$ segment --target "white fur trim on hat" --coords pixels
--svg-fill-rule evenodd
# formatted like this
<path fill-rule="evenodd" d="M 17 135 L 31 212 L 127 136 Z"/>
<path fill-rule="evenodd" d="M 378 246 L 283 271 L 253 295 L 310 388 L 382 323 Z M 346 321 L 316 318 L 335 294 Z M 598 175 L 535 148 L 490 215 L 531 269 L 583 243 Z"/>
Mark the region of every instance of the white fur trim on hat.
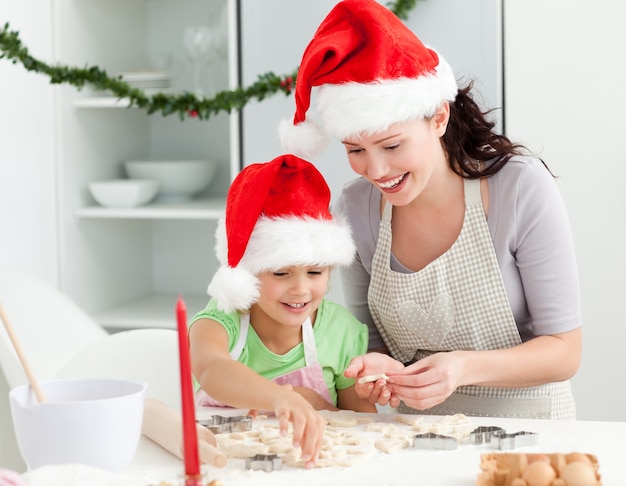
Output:
<path fill-rule="evenodd" d="M 325 149 L 328 143 L 328 139 L 327 135 L 321 127 L 312 120 L 306 120 L 296 125 L 293 124 L 293 119 L 285 119 L 280 122 L 278 128 L 278 132 L 283 149 L 286 153 L 291 153 L 306 159 L 313 157 Z"/>
<path fill-rule="evenodd" d="M 273 219 L 262 216 L 258 221 L 251 236 L 245 253 L 239 265 L 247 269 L 254 274 L 266 271 L 277 270 L 288 266 L 305 265 L 345 265 L 350 264 L 354 256 L 355 248 L 348 226 L 339 224 L 333 220 L 316 219 L 310 218 L 284 217 Z"/>
<path fill-rule="evenodd" d="M 403 78 L 379 80 L 371 83 L 362 83 L 350 82 L 339 84 L 325 84 L 319 87 L 317 102 L 317 109 L 321 114 L 325 131 L 341 140 L 360 133 L 372 134 L 386 130 L 393 124 L 417 119 L 432 117 L 443 101 L 453 102 L 456 96 L 458 88 L 453 72 L 447 62 L 439 55 L 439 63 L 434 74 L 424 74 L 416 78 Z"/>

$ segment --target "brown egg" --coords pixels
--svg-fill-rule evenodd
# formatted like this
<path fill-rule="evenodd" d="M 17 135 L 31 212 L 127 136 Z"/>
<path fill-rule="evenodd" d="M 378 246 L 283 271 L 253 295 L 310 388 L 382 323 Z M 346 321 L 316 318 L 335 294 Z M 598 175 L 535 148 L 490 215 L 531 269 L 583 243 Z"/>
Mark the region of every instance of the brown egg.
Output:
<path fill-rule="evenodd" d="M 528 462 L 531 463 L 537 461 L 541 461 L 543 462 L 550 463 L 550 459 L 547 455 L 543 454 L 528 454 L 527 456 L 528 458 Z"/>
<path fill-rule="evenodd" d="M 565 466 L 561 472 L 560 478 L 565 481 L 568 486 L 597 486 L 597 479 L 594 471 L 591 465 L 583 462 L 575 462 L 571 462 Z"/>
<path fill-rule="evenodd" d="M 582 462 L 587 464 L 591 464 L 591 460 L 587 454 L 580 453 L 578 452 L 573 452 L 571 453 L 566 455 L 565 457 L 568 464 L 572 462 Z"/>
<path fill-rule="evenodd" d="M 526 482 L 528 486 L 550 486 L 551 482 L 556 478 L 556 473 L 549 463 L 541 460 L 535 460 L 526 467 L 523 472 L 522 477 Z"/>

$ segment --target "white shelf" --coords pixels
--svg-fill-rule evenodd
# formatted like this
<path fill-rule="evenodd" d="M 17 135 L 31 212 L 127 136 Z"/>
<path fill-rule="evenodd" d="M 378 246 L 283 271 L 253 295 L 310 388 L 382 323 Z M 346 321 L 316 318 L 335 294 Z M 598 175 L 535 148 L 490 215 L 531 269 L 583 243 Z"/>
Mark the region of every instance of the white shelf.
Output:
<path fill-rule="evenodd" d="M 131 107 L 129 98 L 103 97 L 93 97 L 79 98 L 74 101 L 74 105 L 79 108 L 127 108 Z"/>
<path fill-rule="evenodd" d="M 54 119 L 62 129 L 55 131 L 55 188 L 58 192 L 58 234 L 63 244 L 57 248 L 62 289 L 74 301 L 111 332 L 137 328 L 175 328 L 175 305 L 178 292 L 183 292 L 190 317 L 205 306 L 210 297 L 204 293 L 208 278 L 219 265 L 213 253 L 215 224 L 225 213 L 226 189 L 240 169 L 240 130 L 237 111 L 203 120 L 151 114 L 131 103 L 130 95 L 119 97 L 111 92 L 86 86 L 84 90 L 60 89 Z M 176 1 L 149 1 L 69 2 L 54 0 L 53 28 L 56 60 L 69 65 L 86 61 L 91 65 L 100 65 L 112 74 L 143 68 L 168 59 L 157 59 L 163 52 L 176 63 L 186 55 L 181 41 L 182 27 L 200 19 L 221 19 L 222 8 L 227 6 L 226 25 L 228 56 L 212 61 L 215 89 L 235 88 L 239 82 L 237 0 L 199 0 L 182 10 Z M 199 158 L 219 161 L 220 167 L 210 187 L 189 201 L 172 201 L 158 197 L 149 204 L 131 208 L 108 208 L 97 204 L 86 189 L 90 181 L 117 179 L 122 172 L 121 162 L 138 158 L 163 159 Z M 178 70 L 171 86 L 157 90 L 166 95 L 179 95 L 195 84 L 192 70 Z M 155 96 L 156 89 L 143 89 L 145 96 Z"/>
<path fill-rule="evenodd" d="M 138 108 L 135 106 L 131 106 L 129 98 L 118 98 L 114 96 L 92 96 L 79 98 L 74 100 L 74 106 L 78 108 Z M 167 95 L 172 95 L 176 93 L 165 90 L 158 92 Z M 151 93 L 145 90 L 144 91 L 145 96 L 151 96 L 158 93 Z"/>
<path fill-rule="evenodd" d="M 218 219 L 223 216 L 225 209 L 225 198 L 204 198 L 202 199 L 196 199 L 186 202 L 167 203 L 158 201 L 148 205 L 131 208 L 110 208 L 99 206 L 93 206 L 80 208 L 75 211 L 78 218 L 92 218 L 139 219 L 167 219 L 190 220 L 211 220 Z"/>
<path fill-rule="evenodd" d="M 160 328 L 173 329 L 177 327 L 175 310 L 178 294 L 153 294 L 125 304 L 96 313 L 93 316 L 98 323 L 111 332 L 141 328 Z M 182 295 L 186 305 L 188 321 L 199 311 L 205 308 L 210 298 L 208 295 L 186 295 Z"/>

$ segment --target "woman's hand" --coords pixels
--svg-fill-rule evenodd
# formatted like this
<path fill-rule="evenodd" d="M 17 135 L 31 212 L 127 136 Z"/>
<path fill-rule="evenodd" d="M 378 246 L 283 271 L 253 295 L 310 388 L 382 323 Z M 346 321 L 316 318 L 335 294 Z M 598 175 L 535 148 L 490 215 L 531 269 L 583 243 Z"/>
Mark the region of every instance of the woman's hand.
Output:
<path fill-rule="evenodd" d="M 424 410 L 440 404 L 452 394 L 461 383 L 463 375 L 463 361 L 460 354 L 453 352 L 442 352 L 433 354 L 414 363 L 395 373 L 389 373 L 389 379 L 387 385 L 392 391 L 398 397 L 407 405 L 418 410 Z"/>
<path fill-rule="evenodd" d="M 435 353 L 420 360 L 399 371 L 388 371 L 387 387 L 409 406 L 419 410 L 425 410 L 441 403 L 449 397 L 458 387 L 470 385 L 492 387 L 520 388 L 536 386 L 569 379 L 575 374 L 579 366 L 582 347 L 581 328 L 561 334 L 538 336 L 517 346 L 501 349 L 476 351 L 462 350 Z"/>
<path fill-rule="evenodd" d="M 302 395 L 295 391 L 291 385 L 284 385 L 279 392 L 274 395 L 274 412 L 279 421 L 279 429 L 282 436 L 287 436 L 289 421 L 293 426 L 293 446 L 301 448 L 302 456 L 307 468 L 313 467 L 321 449 L 325 426 L 325 420 Z"/>
<path fill-rule="evenodd" d="M 390 356 L 380 353 L 370 353 L 353 358 L 344 372 L 345 377 L 356 378 L 355 391 L 360 398 L 366 398 L 371 404 L 378 404 L 382 406 L 389 405 L 396 408 L 399 405 L 400 399 L 387 384 L 386 380 L 380 379 L 375 382 L 359 383 L 358 379 L 365 376 L 383 373 L 389 374 L 391 372 L 404 369 L 404 365 Z"/>

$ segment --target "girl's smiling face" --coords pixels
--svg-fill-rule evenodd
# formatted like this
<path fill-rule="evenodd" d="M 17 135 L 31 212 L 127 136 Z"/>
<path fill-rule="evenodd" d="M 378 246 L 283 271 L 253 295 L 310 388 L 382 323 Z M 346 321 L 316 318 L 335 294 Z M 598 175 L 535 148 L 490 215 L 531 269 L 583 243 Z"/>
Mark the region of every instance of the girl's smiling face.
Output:
<path fill-rule="evenodd" d="M 327 291 L 330 275 L 330 268 L 326 266 L 291 266 L 272 272 L 265 272 L 257 276 L 261 283 L 259 301 L 254 305 L 273 321 L 287 327 L 300 327 L 309 316 L 314 323 L 314 315 Z"/>
<path fill-rule="evenodd" d="M 440 139 L 445 132 L 449 115 L 449 106 L 445 103 L 432 118 L 416 120 L 394 124 L 386 130 L 372 134 L 364 134 L 342 140 L 345 147 L 352 170 L 372 182 L 384 195 L 389 202 L 396 206 L 402 206 L 411 202 L 424 191 L 432 175 L 438 171 L 447 170 L 448 166 L 446 156 Z"/>

